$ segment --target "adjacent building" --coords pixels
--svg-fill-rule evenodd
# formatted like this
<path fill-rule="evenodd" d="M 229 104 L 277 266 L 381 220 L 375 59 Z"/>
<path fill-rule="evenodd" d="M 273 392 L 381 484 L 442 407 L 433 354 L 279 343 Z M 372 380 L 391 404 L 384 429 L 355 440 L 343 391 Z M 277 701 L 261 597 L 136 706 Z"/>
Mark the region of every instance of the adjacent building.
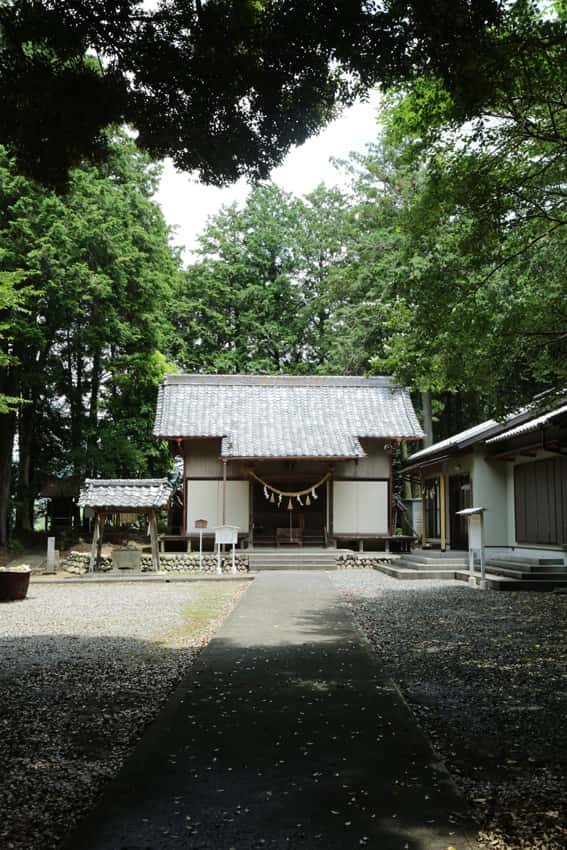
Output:
<path fill-rule="evenodd" d="M 546 410 L 540 406 L 525 409 L 501 422 L 491 419 L 413 454 L 408 460 L 406 471 L 420 478 L 422 495 L 422 544 L 445 549 L 466 550 L 468 546 L 466 522 L 457 514 L 460 509 L 473 506 L 484 507 L 484 538 L 488 556 L 510 551 L 529 557 L 567 551 L 567 403 L 559 403 Z"/>

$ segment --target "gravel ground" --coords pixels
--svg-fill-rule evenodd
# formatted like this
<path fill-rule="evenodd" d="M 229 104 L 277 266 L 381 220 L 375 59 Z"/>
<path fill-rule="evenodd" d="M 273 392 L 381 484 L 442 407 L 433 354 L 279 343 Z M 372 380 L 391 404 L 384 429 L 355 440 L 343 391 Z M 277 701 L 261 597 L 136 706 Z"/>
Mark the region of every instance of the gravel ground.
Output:
<path fill-rule="evenodd" d="M 75 822 L 90 808 L 103 783 L 117 771 L 131 748 L 194 659 L 232 608 L 248 583 L 202 583 L 184 584 L 119 584 L 85 587 L 32 584 L 26 601 L 0 605 L 0 698 L 2 707 L 0 718 L 0 847 L 7 850 L 54 850 Z"/>
<path fill-rule="evenodd" d="M 481 843 L 492 850 L 565 850 L 567 842 L 567 595 L 520 592 L 479 592 L 459 583 L 438 581 L 397 581 L 375 571 L 331 574 L 335 586 L 341 590 L 363 634 L 382 658 L 469 801 L 478 823 Z"/>

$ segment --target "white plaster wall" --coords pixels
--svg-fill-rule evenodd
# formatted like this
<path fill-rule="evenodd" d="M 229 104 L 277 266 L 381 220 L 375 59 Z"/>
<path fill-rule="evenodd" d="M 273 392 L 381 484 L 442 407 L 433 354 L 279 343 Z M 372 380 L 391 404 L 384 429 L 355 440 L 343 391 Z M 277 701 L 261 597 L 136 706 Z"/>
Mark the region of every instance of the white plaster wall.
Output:
<path fill-rule="evenodd" d="M 388 481 L 335 481 L 333 487 L 333 529 L 336 534 L 388 534 L 389 526 Z"/>
<path fill-rule="evenodd" d="M 481 506 L 486 508 L 484 515 L 484 539 L 486 547 L 500 547 L 510 545 L 511 537 L 509 527 L 508 494 L 509 486 L 507 464 L 497 461 L 487 462 L 482 451 L 475 452 L 472 468 L 473 506 Z"/>
<path fill-rule="evenodd" d="M 185 442 L 185 467 L 187 478 L 193 478 L 197 477 L 222 478 L 223 473 L 222 464 L 219 458 L 221 449 L 220 439 L 199 439 Z"/>
<path fill-rule="evenodd" d="M 209 531 L 222 524 L 223 481 L 214 480 L 187 480 L 187 529 L 191 531 L 194 529 L 194 524 L 197 519 L 207 519 Z M 241 532 L 249 532 L 249 481 L 227 481 L 227 524 L 238 526 Z"/>
<path fill-rule="evenodd" d="M 391 473 L 390 462 L 391 464 L 391 455 L 384 450 L 384 440 L 366 439 L 361 439 L 360 442 L 367 456 L 356 460 L 337 462 L 335 466 L 335 475 L 338 477 L 361 478 L 389 478 Z"/>

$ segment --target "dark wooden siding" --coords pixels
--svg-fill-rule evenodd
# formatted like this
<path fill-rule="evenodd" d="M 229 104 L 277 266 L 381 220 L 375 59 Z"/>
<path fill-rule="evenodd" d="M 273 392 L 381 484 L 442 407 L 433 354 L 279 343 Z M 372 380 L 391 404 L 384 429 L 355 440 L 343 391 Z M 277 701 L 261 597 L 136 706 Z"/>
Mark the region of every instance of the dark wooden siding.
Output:
<path fill-rule="evenodd" d="M 519 543 L 556 544 L 567 544 L 567 458 L 562 457 L 516 466 L 514 471 L 516 538 Z"/>

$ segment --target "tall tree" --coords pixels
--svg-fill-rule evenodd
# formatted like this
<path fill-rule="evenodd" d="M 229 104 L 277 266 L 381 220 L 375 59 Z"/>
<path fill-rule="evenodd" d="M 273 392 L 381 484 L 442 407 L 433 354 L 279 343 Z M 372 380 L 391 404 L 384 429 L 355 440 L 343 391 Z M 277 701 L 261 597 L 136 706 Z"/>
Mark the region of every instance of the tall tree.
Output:
<path fill-rule="evenodd" d="M 63 3 L 52 0 L 4 0 L 0 7 L 0 141 L 17 155 L 19 168 L 50 185 L 65 186 L 69 169 L 85 158 L 98 159 L 107 152 L 106 126 L 127 121 L 139 131 L 139 144 L 158 157 L 171 156 L 179 168 L 199 171 L 204 180 L 218 182 L 244 175 L 265 178 L 291 145 L 301 143 L 333 115 L 335 109 L 379 82 L 387 86 L 423 72 L 440 74 L 459 100 L 462 110 L 470 110 L 491 85 L 494 58 L 516 49 L 503 26 L 511 4 L 495 0 L 391 0 L 379 4 L 365 0 L 161 0 L 150 8 L 140 0 L 75 0 Z"/>
<path fill-rule="evenodd" d="M 186 290 L 176 315 L 178 347 L 174 353 L 185 368 L 227 372 L 300 373 L 325 369 L 329 323 L 332 312 L 328 280 L 342 260 L 349 226 L 347 202 L 339 192 L 321 187 L 305 198 L 294 198 L 271 183 L 255 188 L 243 208 L 228 207 L 212 219 L 201 238 L 197 262 L 188 269 Z"/>
<path fill-rule="evenodd" d="M 2 226 L 0 230 L 0 264 L 5 271 L 16 271 L 33 281 L 33 288 L 20 291 L 25 309 L 9 316 L 12 332 L 10 363 L 3 363 L 2 377 L 21 402 L 17 416 L 19 459 L 17 482 L 17 526 L 24 530 L 32 528 L 31 506 L 41 475 L 59 473 L 128 475 L 163 470 L 167 462 L 151 435 L 151 420 L 147 410 L 155 404 L 155 391 L 165 367 L 165 358 L 158 352 L 164 348 L 169 307 L 179 272 L 179 261 L 168 245 L 168 232 L 158 207 L 151 201 L 159 172 L 129 142 L 117 139 L 111 157 L 102 167 L 87 167 L 74 171 L 69 194 L 63 199 L 17 176 L 6 155 L 0 163 Z M 7 438 L 2 478 L 8 478 L 15 418 L 13 413 L 0 416 Z M 2 542 L 6 541 L 6 493 L 0 509 L 3 519 Z"/>

